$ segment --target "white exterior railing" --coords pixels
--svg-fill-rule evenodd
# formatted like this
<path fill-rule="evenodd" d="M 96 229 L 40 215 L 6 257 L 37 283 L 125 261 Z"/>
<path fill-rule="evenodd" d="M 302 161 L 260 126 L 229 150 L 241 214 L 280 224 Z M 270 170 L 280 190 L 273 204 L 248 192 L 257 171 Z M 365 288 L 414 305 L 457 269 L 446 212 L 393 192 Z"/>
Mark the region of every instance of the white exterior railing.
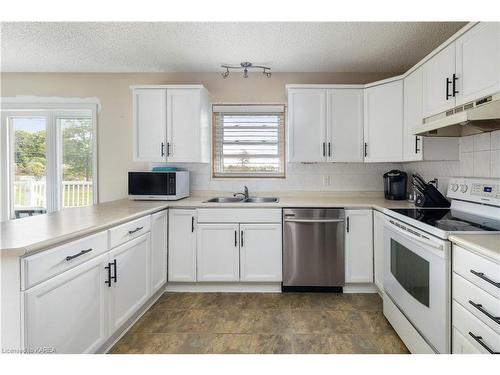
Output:
<path fill-rule="evenodd" d="M 14 205 L 16 209 L 22 209 L 46 207 L 46 181 L 39 181 L 32 179 L 27 180 L 14 181 Z M 74 207 L 90 205 L 93 203 L 93 190 L 91 181 L 62 181 L 62 205 L 64 208 L 69 207 Z"/>

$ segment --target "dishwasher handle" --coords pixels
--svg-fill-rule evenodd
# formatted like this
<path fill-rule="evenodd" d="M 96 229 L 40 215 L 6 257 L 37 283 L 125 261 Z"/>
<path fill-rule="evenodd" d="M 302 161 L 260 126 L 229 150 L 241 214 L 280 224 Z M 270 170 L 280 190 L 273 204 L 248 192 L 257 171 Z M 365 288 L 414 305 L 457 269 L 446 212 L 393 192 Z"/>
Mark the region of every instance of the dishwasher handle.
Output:
<path fill-rule="evenodd" d="M 283 221 L 287 222 L 304 223 L 339 223 L 344 222 L 344 219 L 286 219 Z"/>

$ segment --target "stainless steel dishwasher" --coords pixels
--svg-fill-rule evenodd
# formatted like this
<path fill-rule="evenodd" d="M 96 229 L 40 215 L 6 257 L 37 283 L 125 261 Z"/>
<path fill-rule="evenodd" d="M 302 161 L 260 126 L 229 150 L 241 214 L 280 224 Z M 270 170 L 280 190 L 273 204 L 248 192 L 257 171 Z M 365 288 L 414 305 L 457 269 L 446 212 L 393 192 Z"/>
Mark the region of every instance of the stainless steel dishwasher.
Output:
<path fill-rule="evenodd" d="M 317 209 L 297 208 L 297 209 L 283 209 L 283 291 L 316 291 L 329 290 L 340 291 L 345 282 L 344 255 L 345 220 L 345 209 Z"/>

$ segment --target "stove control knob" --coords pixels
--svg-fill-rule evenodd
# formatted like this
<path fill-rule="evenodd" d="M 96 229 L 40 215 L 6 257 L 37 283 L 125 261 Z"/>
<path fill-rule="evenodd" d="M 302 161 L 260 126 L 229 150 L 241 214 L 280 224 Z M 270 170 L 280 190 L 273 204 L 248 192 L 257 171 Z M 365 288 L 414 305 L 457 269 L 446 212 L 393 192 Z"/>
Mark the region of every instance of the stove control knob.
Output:
<path fill-rule="evenodd" d="M 451 184 L 451 189 L 454 193 L 455 192 L 458 190 L 458 184 Z"/>
<path fill-rule="evenodd" d="M 464 184 L 465 185 L 461 185 L 461 191 L 462 193 L 466 193 L 468 189 L 468 186 Z"/>

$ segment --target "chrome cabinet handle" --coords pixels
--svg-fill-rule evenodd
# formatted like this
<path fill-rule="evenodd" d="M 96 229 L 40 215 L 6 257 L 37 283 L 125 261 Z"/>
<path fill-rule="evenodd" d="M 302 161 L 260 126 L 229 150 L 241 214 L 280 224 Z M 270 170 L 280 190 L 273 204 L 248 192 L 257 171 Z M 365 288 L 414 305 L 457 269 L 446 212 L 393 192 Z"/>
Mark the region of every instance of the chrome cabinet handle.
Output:
<path fill-rule="evenodd" d="M 344 222 L 344 219 L 286 219 L 283 221 L 287 222 L 306 223 L 335 223 Z"/>
<path fill-rule="evenodd" d="M 115 258 L 113 261 L 113 263 L 110 263 L 110 267 L 112 265 L 114 269 L 114 271 L 113 276 L 110 276 L 110 281 L 113 280 L 115 284 L 117 281 L 117 262 Z"/>
<path fill-rule="evenodd" d="M 332 143 L 328 142 L 328 156 L 331 157 L 331 144 Z"/>
<path fill-rule="evenodd" d="M 242 230 L 240 236 L 241 243 L 241 247 L 245 246 L 244 245 L 244 233 Z"/>
<path fill-rule="evenodd" d="M 171 146 L 170 142 L 167 142 L 167 156 L 170 156 L 171 154 Z"/>
<path fill-rule="evenodd" d="M 367 142 L 365 142 L 364 145 L 364 156 L 367 157 Z"/>
<path fill-rule="evenodd" d="M 323 157 L 327 156 L 326 155 L 326 144 L 324 141 L 322 144 L 323 153 Z"/>
<path fill-rule="evenodd" d="M 471 269 L 470 272 L 478 277 L 495 286 L 498 288 L 500 288 L 500 282 L 496 282 L 488 278 L 484 273 L 476 271 Z"/>
<path fill-rule="evenodd" d="M 165 146 L 164 142 L 161 142 L 161 155 L 162 157 L 165 156 L 164 147 Z"/>
<path fill-rule="evenodd" d="M 191 225 L 191 231 L 194 232 L 194 216 L 192 216 Z"/>
<path fill-rule="evenodd" d="M 485 349 L 491 354 L 500 354 L 499 352 L 496 352 L 487 346 L 483 341 L 483 340 L 482 336 L 478 336 L 469 331 L 469 335 Z"/>
<path fill-rule="evenodd" d="M 496 317 L 494 316 L 486 310 L 484 308 L 481 304 L 474 303 L 472 300 L 469 300 L 469 304 L 470 304 L 482 313 L 491 319 L 498 324 L 500 324 L 500 317 Z"/>
<path fill-rule="evenodd" d="M 143 229 L 142 225 L 141 227 L 137 227 L 136 229 L 128 231 L 129 235 L 133 234 Z"/>
<path fill-rule="evenodd" d="M 234 245 L 236 248 L 238 244 L 237 237 L 237 230 L 235 230 L 234 233 Z"/>
<path fill-rule="evenodd" d="M 91 249 L 93 248 L 88 248 L 90 249 L 83 250 L 76 254 L 69 256 L 68 256 L 64 259 L 67 261 L 71 261 L 71 260 L 88 253 L 93 250 Z"/>
<path fill-rule="evenodd" d="M 350 232 L 350 220 L 348 216 L 346 219 L 347 223 L 346 221 L 346 231 L 349 232 Z"/>
<path fill-rule="evenodd" d="M 446 99 L 447 101 L 450 97 L 454 96 L 453 95 L 449 93 L 449 86 L 452 82 L 447 76 L 446 81 Z"/>

